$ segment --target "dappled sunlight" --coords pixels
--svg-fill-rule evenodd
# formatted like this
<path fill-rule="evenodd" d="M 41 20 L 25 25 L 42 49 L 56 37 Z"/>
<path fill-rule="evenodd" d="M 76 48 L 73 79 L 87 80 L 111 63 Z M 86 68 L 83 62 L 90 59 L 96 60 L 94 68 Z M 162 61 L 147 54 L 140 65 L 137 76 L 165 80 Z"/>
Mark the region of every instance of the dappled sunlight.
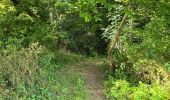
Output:
<path fill-rule="evenodd" d="M 170 100 L 170 15 L 170 0 L 0 0 L 0 100 Z"/>

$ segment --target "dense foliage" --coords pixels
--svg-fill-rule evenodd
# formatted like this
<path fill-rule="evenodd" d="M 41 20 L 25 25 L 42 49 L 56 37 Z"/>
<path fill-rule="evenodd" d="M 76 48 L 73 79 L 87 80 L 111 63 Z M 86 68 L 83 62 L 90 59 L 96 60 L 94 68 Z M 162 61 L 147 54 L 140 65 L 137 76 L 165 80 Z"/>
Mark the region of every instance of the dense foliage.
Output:
<path fill-rule="evenodd" d="M 169 47 L 170 43 L 169 40 L 170 36 L 169 31 L 169 10 L 170 2 L 162 0 L 153 1 L 147 0 L 130 0 L 126 2 L 121 2 L 121 4 L 115 4 L 116 11 L 112 13 L 111 12 L 112 16 L 108 15 L 111 21 L 111 25 L 106 28 L 103 36 L 108 37 L 109 41 L 115 32 L 115 30 L 118 26 L 117 24 L 121 22 L 121 17 L 125 12 L 129 17 L 129 18 L 116 46 L 118 50 L 114 50 L 114 62 L 117 67 L 114 74 L 114 80 L 108 80 L 106 86 L 107 96 L 113 99 L 130 99 L 139 100 L 137 99 L 157 100 L 161 99 L 165 100 L 169 99 L 169 85 L 168 86 L 169 80 L 169 71 L 168 73 L 169 65 Z"/>
<path fill-rule="evenodd" d="M 121 33 L 116 41 L 116 45 L 113 49 L 113 61 L 116 68 L 109 74 L 109 78 L 105 83 L 106 96 L 111 99 L 115 100 L 127 100 L 131 99 L 138 100 L 168 100 L 170 96 L 170 85 L 168 84 L 170 81 L 170 28 L 170 1 L 166 0 L 1 0 L 0 3 L 0 91 L 2 99 L 9 99 L 13 98 L 18 99 L 30 99 L 69 100 L 72 96 L 71 100 L 84 100 L 85 98 L 83 89 L 84 87 L 84 81 L 75 75 L 69 75 L 63 72 L 68 68 L 64 66 L 78 61 L 83 58 L 78 55 L 70 53 L 71 52 L 88 56 L 107 56 L 107 51 L 111 41 L 115 38 L 115 33 L 119 30 L 119 26 L 125 14 L 128 18 L 126 21 Z M 71 93 L 71 89 L 75 90 L 75 92 Z M 61 53 L 61 49 L 66 51 Z M 54 97 L 54 99 L 52 95 L 58 95 Z"/>

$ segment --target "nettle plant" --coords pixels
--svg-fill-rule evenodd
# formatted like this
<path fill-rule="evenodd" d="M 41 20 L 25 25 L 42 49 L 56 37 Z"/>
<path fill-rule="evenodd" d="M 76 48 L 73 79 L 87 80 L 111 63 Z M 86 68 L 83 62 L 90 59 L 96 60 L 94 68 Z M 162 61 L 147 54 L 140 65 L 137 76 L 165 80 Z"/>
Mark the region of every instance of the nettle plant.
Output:
<path fill-rule="evenodd" d="M 111 78 L 111 80 L 105 82 L 105 86 L 108 88 L 104 91 L 106 91 L 106 96 L 112 100 L 119 99 L 126 100 L 130 100 L 128 99 L 133 100 L 165 100 L 170 99 L 169 94 L 170 96 L 170 88 L 169 83 L 167 83 L 163 86 L 158 83 L 160 82 L 155 82 L 150 85 L 140 82 L 139 83 L 137 86 L 132 86 L 128 81 L 124 80 L 115 80 Z"/>

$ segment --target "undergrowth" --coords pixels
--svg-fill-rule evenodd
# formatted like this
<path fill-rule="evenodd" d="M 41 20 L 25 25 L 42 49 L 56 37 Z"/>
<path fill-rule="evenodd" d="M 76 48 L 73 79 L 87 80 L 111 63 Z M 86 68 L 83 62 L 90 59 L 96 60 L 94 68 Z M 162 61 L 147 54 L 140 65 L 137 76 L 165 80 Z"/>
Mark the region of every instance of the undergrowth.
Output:
<path fill-rule="evenodd" d="M 119 69 L 118 67 L 113 75 L 108 77 L 107 81 L 105 81 L 105 93 L 107 97 L 108 98 L 112 100 L 170 100 L 170 75 L 167 70 L 166 66 L 152 60 L 148 60 L 144 59 L 145 60 L 140 60 L 131 66 L 128 66 L 128 65 L 124 63 L 120 64 Z"/>
<path fill-rule="evenodd" d="M 9 99 L 12 100 L 83 100 L 85 99 L 84 82 L 80 76 L 75 73 L 69 73 L 69 64 L 78 62 L 79 61 L 83 58 L 82 56 L 61 50 L 60 50 L 56 52 L 52 52 L 42 47 L 37 44 L 32 44 L 27 48 L 17 51 L 15 51 L 7 55 L 1 55 L 0 58 L 0 99 L 3 100 Z"/>
<path fill-rule="evenodd" d="M 169 82 L 163 85 L 160 85 L 160 83 L 158 81 L 153 83 L 149 85 L 145 83 L 139 82 L 137 86 L 133 85 L 129 82 L 125 80 L 117 79 L 112 78 L 114 77 L 110 77 L 109 80 L 108 79 L 105 83 L 105 86 L 106 96 L 112 100 L 169 100 L 170 98 L 170 87 Z"/>

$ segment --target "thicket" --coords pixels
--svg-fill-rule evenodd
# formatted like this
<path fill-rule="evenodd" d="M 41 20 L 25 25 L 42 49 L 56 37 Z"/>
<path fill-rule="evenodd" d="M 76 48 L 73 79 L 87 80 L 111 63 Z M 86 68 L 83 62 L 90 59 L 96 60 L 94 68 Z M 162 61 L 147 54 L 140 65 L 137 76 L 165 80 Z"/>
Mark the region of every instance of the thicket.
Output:
<path fill-rule="evenodd" d="M 1 0 L 0 3 L 0 78 L 0 91 L 3 98 L 13 96 L 17 99 L 50 99 L 69 100 L 68 95 L 70 92 L 69 89 L 69 84 L 61 84 L 71 81 L 75 86 L 77 90 L 74 94 L 69 96 L 76 100 L 83 99 L 82 90 L 84 82 L 76 77 L 60 75 L 61 70 L 66 70 L 65 65 L 70 63 L 68 62 L 75 62 L 80 60 L 81 56 L 59 50 L 62 49 L 84 55 L 95 56 L 102 55 L 107 56 L 107 51 L 111 41 L 113 40 L 116 32 L 125 14 L 127 15 L 127 19 L 121 33 L 116 41 L 116 45 L 113 49 L 113 57 L 114 67 L 115 67 L 106 83 L 106 95 L 108 98 L 121 100 L 132 99 L 136 100 L 140 99 L 155 100 L 165 100 L 170 99 L 170 90 L 169 86 L 170 78 L 169 74 L 170 68 L 170 16 L 169 18 L 170 10 L 170 2 L 166 0 L 85 0 Z M 55 98 L 51 98 L 53 94 L 58 96 Z M 60 78 L 65 78 L 63 83 Z"/>
<path fill-rule="evenodd" d="M 110 77 L 106 83 L 106 95 L 110 98 L 114 100 L 127 100 L 131 99 L 136 100 L 168 100 L 170 95 L 169 92 L 170 91 L 169 86 L 170 77 L 169 76 L 169 47 L 170 43 L 169 38 L 169 19 L 168 15 L 170 2 L 162 0 L 158 1 L 142 0 L 131 0 L 129 1 L 119 1 L 120 4 L 115 4 L 116 10 L 114 13 L 110 13 L 109 17 L 111 21 L 111 25 L 110 25 L 105 29 L 104 36 L 111 40 L 113 36 L 110 34 L 115 33 L 122 19 L 122 15 L 127 14 L 128 18 L 122 32 L 117 41 L 116 49 L 113 52 L 113 60 L 115 69 L 111 79 Z"/>
<path fill-rule="evenodd" d="M 78 62 L 78 61 L 83 58 L 79 55 L 78 55 L 67 53 L 61 50 L 55 53 L 48 50 L 43 47 L 39 46 L 37 43 L 33 43 L 35 44 L 32 44 L 27 48 L 22 49 L 6 55 L 1 55 L 0 58 L 0 71 L 1 69 L 0 76 L 0 98 L 5 100 L 8 99 L 12 99 L 19 100 L 17 99 L 35 100 L 39 99 L 44 100 L 48 99 L 49 100 L 68 100 L 73 99 L 84 100 L 86 92 L 84 90 L 83 92 L 84 86 L 84 80 L 79 77 L 71 73 L 71 76 L 67 69 L 66 65 L 71 62 L 71 63 Z"/>

